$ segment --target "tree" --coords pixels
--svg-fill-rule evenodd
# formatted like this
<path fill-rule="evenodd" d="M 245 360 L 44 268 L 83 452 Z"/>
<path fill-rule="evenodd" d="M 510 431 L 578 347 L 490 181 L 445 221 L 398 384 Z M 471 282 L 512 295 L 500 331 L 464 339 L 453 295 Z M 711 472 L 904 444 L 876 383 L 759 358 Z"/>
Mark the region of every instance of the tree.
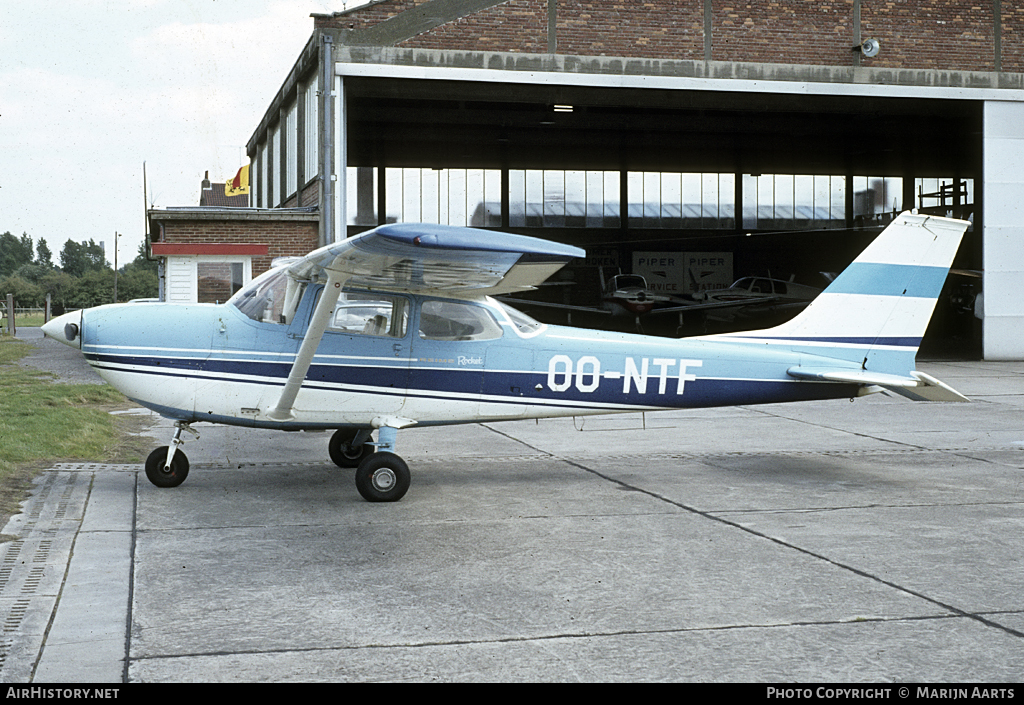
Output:
<path fill-rule="evenodd" d="M 0 235 L 0 276 L 8 276 L 12 274 L 22 265 L 32 262 L 33 256 L 32 238 L 25 234 L 19 239 L 8 231 Z"/>
<path fill-rule="evenodd" d="M 52 271 L 41 265 L 32 262 L 21 265 L 13 273 L 13 275 L 24 279 L 37 285 L 42 277 L 50 271 Z"/>
<path fill-rule="evenodd" d="M 36 258 L 35 263 L 48 269 L 53 269 L 52 254 L 44 238 L 40 238 L 36 246 Z"/>
<path fill-rule="evenodd" d="M 76 287 L 66 298 L 67 306 L 72 309 L 83 308 L 112 303 L 114 273 L 112 269 L 106 268 L 88 270 L 77 278 Z"/>
<path fill-rule="evenodd" d="M 133 268 L 137 268 L 151 272 L 156 276 L 158 272 L 158 262 L 155 260 L 150 260 L 146 258 L 147 251 L 145 242 L 142 242 L 138 249 L 136 258 L 124 269 Z"/>
<path fill-rule="evenodd" d="M 38 283 L 45 293 L 51 293 L 52 312 L 56 315 L 63 313 L 69 306 L 69 302 L 78 285 L 78 279 L 57 269 L 53 269 L 42 276 Z"/>
<path fill-rule="evenodd" d="M 86 243 L 77 243 L 69 239 L 65 243 L 60 255 L 61 267 L 66 273 L 79 277 L 87 272 L 101 270 L 108 267 L 102 246 L 91 239 Z"/>
<path fill-rule="evenodd" d="M 119 269 L 118 290 L 118 301 L 125 301 L 140 298 L 154 298 L 158 296 L 159 286 L 157 262 L 146 259 L 146 246 L 143 242 L 138 249 L 136 259 Z"/>
<path fill-rule="evenodd" d="M 0 278 L 0 296 L 6 297 L 7 294 L 13 294 L 17 307 L 38 307 L 43 305 L 45 294 L 41 287 L 17 275 Z"/>
<path fill-rule="evenodd" d="M 158 294 L 159 287 L 157 274 L 130 264 L 123 271 L 118 280 L 118 299 L 122 302 L 140 298 L 155 298 Z"/>

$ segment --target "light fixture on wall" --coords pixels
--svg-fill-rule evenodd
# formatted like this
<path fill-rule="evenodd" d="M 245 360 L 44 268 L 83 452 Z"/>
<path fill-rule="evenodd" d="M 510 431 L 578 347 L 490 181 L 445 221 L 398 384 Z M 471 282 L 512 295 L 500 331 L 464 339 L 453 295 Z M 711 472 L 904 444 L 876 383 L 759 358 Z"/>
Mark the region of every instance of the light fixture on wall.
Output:
<path fill-rule="evenodd" d="M 878 55 L 880 51 L 880 42 L 876 39 L 870 38 L 865 40 L 861 43 L 852 47 L 852 51 L 860 51 L 865 57 L 872 58 Z"/>
<path fill-rule="evenodd" d="M 552 106 L 554 112 L 573 112 L 573 106 L 568 104 L 556 104 Z"/>

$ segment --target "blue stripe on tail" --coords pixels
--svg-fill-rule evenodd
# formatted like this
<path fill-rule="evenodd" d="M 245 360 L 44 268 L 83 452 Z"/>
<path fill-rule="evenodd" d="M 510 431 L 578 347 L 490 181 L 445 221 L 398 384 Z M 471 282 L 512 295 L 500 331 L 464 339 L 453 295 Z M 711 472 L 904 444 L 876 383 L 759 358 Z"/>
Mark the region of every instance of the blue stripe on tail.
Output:
<path fill-rule="evenodd" d="M 866 294 L 888 296 L 906 296 L 920 298 L 937 298 L 947 277 L 948 268 L 912 265 L 854 262 L 828 286 L 827 293 L 842 294 Z"/>

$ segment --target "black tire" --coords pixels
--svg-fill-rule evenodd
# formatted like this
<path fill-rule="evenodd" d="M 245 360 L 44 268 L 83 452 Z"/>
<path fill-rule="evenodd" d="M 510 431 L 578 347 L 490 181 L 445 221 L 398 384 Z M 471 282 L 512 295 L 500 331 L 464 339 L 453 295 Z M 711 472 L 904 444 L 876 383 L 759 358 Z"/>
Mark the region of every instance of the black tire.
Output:
<path fill-rule="evenodd" d="M 186 456 L 180 449 L 175 452 L 169 472 L 164 467 L 169 449 L 169 446 L 162 446 L 153 451 L 148 457 L 145 464 L 146 474 L 151 483 L 158 487 L 166 488 L 179 486 L 187 477 L 189 472 L 189 462 Z"/>
<path fill-rule="evenodd" d="M 356 487 L 365 500 L 372 502 L 394 502 L 400 500 L 406 493 L 411 483 L 411 475 L 407 465 L 400 457 L 393 453 L 384 451 L 375 453 L 367 457 L 360 463 L 356 472 Z"/>
<path fill-rule="evenodd" d="M 361 461 L 376 451 L 376 447 L 368 443 L 364 443 L 359 448 L 355 448 L 350 444 L 358 432 L 350 429 L 339 429 L 331 437 L 328 448 L 330 459 L 338 466 L 344 468 L 357 468 Z"/>

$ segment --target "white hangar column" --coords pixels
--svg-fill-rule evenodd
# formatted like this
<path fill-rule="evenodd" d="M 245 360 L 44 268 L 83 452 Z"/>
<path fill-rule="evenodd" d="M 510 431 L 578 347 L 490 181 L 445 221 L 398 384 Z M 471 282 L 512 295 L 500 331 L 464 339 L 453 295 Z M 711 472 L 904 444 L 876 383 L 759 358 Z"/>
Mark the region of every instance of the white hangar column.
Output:
<path fill-rule="evenodd" d="M 1024 130 L 1024 102 L 990 101 L 984 103 L 983 146 L 983 307 L 983 357 L 987 360 L 1024 360 L 1024 308 L 1021 304 L 1021 285 L 1024 280 Z"/>
<path fill-rule="evenodd" d="M 318 128 L 320 137 L 319 152 L 319 172 L 321 176 L 321 190 L 319 196 L 321 218 L 319 244 L 323 246 L 345 239 L 347 235 L 347 109 L 344 78 L 335 71 L 333 40 L 330 35 L 324 34 L 321 38 L 320 68 L 319 81 L 320 86 Z"/>
<path fill-rule="evenodd" d="M 347 103 L 345 99 L 345 86 L 343 77 L 338 75 L 334 77 L 334 113 L 337 117 L 334 121 L 336 141 L 334 175 L 334 215 L 333 242 L 338 242 L 347 238 L 348 234 L 347 195 L 348 190 L 347 177 L 347 126 L 348 116 Z"/>

